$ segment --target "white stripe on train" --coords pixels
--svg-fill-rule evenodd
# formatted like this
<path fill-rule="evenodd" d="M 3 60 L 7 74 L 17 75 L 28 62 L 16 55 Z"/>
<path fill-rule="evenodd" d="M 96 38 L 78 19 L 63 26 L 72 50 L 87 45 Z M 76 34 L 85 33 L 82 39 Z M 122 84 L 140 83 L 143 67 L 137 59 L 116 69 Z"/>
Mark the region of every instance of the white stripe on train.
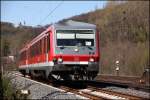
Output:
<path fill-rule="evenodd" d="M 51 61 L 51 62 L 38 63 L 34 64 L 22 65 L 19 66 L 19 68 L 33 67 L 37 67 L 48 66 L 54 66 L 54 62 Z M 75 64 L 84 65 L 88 65 L 88 61 L 84 61 L 76 62 L 68 62 L 70 61 L 66 62 L 68 61 L 61 63 L 63 64 Z"/>

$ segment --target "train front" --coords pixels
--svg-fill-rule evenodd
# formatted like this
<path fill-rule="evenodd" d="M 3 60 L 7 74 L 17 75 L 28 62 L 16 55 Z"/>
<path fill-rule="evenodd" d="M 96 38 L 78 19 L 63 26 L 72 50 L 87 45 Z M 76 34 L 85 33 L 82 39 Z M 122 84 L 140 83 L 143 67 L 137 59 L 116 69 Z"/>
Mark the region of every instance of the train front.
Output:
<path fill-rule="evenodd" d="M 55 47 L 54 49 L 55 55 L 53 60 L 54 64 L 53 71 L 52 73 L 57 75 L 64 79 L 65 80 L 90 80 L 94 79 L 97 75 L 99 70 L 99 47 L 98 42 L 99 44 L 98 37 L 99 37 L 97 32 L 96 31 L 96 26 L 92 24 L 77 22 L 75 22 L 71 21 L 71 22 L 64 25 L 60 24 L 55 25 L 55 39 L 54 44 L 55 42 Z"/>

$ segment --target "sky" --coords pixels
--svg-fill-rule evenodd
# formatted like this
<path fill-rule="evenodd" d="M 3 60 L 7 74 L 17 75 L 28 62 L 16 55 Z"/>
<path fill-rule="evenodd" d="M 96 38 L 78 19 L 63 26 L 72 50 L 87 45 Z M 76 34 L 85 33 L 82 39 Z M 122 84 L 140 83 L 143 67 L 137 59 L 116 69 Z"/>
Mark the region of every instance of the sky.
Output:
<path fill-rule="evenodd" d="M 1 21 L 5 22 L 9 22 L 14 23 L 15 26 L 17 26 L 21 21 L 22 25 L 25 21 L 25 25 L 30 26 L 44 25 L 52 23 L 55 23 L 63 19 L 68 18 L 73 16 L 78 15 L 92 11 L 94 11 L 96 8 L 101 9 L 104 7 L 107 1 L 1 1 Z"/>

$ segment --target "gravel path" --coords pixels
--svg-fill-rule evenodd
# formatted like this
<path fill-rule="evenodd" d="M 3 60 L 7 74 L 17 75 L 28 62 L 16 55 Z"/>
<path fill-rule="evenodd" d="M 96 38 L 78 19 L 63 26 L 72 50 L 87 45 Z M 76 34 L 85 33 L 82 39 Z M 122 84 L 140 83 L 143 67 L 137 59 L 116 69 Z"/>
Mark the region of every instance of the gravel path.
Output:
<path fill-rule="evenodd" d="M 14 74 L 10 73 L 8 73 L 7 75 L 10 79 L 11 77 L 11 80 L 13 87 L 17 87 L 17 89 L 26 89 L 30 90 L 30 95 L 27 97 L 30 99 L 88 99 L 83 97 L 82 97 L 78 95 L 68 92 L 66 92 L 63 90 L 44 84 L 42 84 L 39 82 L 33 81 L 29 79 L 19 76 L 15 76 Z"/>

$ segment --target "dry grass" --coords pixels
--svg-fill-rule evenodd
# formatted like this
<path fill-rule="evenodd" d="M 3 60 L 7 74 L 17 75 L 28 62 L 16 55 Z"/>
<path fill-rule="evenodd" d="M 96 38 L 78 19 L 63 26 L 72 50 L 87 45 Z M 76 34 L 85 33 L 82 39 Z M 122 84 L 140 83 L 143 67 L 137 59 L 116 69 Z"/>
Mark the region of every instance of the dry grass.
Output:
<path fill-rule="evenodd" d="M 120 61 L 119 65 L 120 69 L 119 71 L 119 75 L 126 76 L 141 76 L 143 72 L 145 67 L 148 65 L 149 61 L 149 47 L 148 42 L 144 43 L 140 43 L 136 44 L 129 42 L 112 42 L 108 41 L 105 47 L 101 47 L 101 58 L 100 69 L 100 73 L 105 74 L 110 74 L 115 75 L 115 65 L 116 67 L 115 61 L 118 60 Z"/>

